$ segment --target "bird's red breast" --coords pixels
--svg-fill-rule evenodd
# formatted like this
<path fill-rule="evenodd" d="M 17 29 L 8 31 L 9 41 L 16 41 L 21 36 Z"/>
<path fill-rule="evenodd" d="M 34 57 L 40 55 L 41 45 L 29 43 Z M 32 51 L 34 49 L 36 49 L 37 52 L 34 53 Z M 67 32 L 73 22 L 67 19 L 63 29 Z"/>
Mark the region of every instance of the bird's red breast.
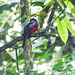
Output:
<path fill-rule="evenodd" d="M 36 27 L 33 28 L 28 34 L 29 34 L 36 31 L 38 28 L 38 22 L 36 22 Z"/>

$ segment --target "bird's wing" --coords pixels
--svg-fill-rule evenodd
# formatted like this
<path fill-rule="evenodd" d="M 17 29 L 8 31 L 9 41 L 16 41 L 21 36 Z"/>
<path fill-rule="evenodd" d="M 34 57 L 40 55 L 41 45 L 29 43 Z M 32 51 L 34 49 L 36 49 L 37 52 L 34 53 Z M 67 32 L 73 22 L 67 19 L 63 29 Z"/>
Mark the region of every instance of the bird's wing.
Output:
<path fill-rule="evenodd" d="M 23 35 L 26 34 L 35 27 L 36 27 L 36 22 L 29 22 L 29 24 L 28 22 L 24 28 L 24 32 Z"/>
<path fill-rule="evenodd" d="M 29 26 L 30 29 L 34 29 L 32 28 L 36 27 L 36 22 L 31 22 Z"/>

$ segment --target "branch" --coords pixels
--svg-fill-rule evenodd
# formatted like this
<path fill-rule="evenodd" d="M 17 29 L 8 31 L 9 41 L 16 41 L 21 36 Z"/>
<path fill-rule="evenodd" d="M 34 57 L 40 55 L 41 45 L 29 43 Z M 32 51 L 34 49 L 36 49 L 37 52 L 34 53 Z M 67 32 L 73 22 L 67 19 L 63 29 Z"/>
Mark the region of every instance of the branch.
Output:
<path fill-rule="evenodd" d="M 11 47 L 18 42 L 23 40 L 23 36 L 19 36 L 21 37 L 18 37 L 6 44 L 1 47 L 0 48 L 0 52 L 6 51 L 4 50 Z M 40 33 L 34 33 L 29 35 L 28 38 L 28 39 L 32 37 L 48 37 L 52 36 L 58 38 L 58 36 L 51 34 L 46 34 L 42 32 Z"/>
<path fill-rule="evenodd" d="M 47 22 L 48 25 L 46 29 L 49 30 L 53 17 L 54 13 L 55 13 L 55 9 L 56 9 L 58 5 L 58 1 L 56 0 L 56 2 L 55 2 L 51 12 L 48 20 L 48 24 Z"/>
<path fill-rule="evenodd" d="M 57 18 L 59 18 L 61 14 L 65 11 L 66 8 L 64 8 L 62 12 L 57 16 L 51 24 L 51 25 L 55 22 Z"/>
<path fill-rule="evenodd" d="M 11 47 L 16 43 L 23 40 L 23 36 L 19 36 L 21 37 L 18 37 L 6 44 L 1 47 L 0 48 L 0 52 L 4 51 L 6 49 Z"/>

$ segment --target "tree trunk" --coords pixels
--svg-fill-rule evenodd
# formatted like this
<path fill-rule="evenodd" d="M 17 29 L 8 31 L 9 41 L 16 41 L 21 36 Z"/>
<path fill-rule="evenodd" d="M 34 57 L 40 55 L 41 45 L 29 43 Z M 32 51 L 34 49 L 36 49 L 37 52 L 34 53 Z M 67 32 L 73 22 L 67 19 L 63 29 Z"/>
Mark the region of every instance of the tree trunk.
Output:
<path fill-rule="evenodd" d="M 32 49 L 31 42 L 28 38 L 28 40 L 26 40 L 25 46 L 23 50 L 24 50 L 24 58 L 25 62 L 24 75 L 32 75 L 31 70 L 33 68 L 32 57 Z M 29 11 L 30 13 L 29 8 L 29 0 L 20 0 L 21 8 L 21 23 L 22 29 L 24 29 L 25 24 L 28 22 L 29 22 L 29 18 L 30 14 Z M 22 30 L 22 31 L 23 31 L 23 30 Z"/>

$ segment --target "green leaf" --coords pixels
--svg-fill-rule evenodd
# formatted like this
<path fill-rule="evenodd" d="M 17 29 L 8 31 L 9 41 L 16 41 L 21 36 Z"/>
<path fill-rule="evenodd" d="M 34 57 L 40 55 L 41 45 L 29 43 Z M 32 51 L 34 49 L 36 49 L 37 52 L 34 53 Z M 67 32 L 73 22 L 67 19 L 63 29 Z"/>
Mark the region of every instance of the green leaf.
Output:
<path fill-rule="evenodd" d="M 51 5 L 51 6 L 56 2 L 54 0 L 50 0 L 42 9 L 40 12 L 42 12 L 47 6 Z"/>
<path fill-rule="evenodd" d="M 72 9 L 74 7 L 72 3 L 68 0 L 63 0 L 66 5 L 69 9 Z"/>
<path fill-rule="evenodd" d="M 71 12 L 74 17 L 75 17 L 75 7 L 71 9 Z"/>
<path fill-rule="evenodd" d="M 52 53 L 49 53 L 42 55 L 39 60 L 39 61 L 44 58 L 48 57 L 52 55 Z"/>
<path fill-rule="evenodd" d="M 70 22 L 68 18 L 65 18 L 64 21 L 67 27 L 71 33 L 75 36 L 75 30 L 73 30 Z"/>
<path fill-rule="evenodd" d="M 43 6 L 44 4 L 44 2 L 42 1 L 34 1 L 36 2 L 32 2 L 31 5 L 38 6 Z"/>
<path fill-rule="evenodd" d="M 72 3 L 68 0 L 64 0 L 64 2 L 69 9 L 70 9 L 73 16 L 75 17 L 75 8 Z"/>
<path fill-rule="evenodd" d="M 61 22 L 58 17 L 57 22 L 58 26 L 57 27 L 59 35 L 62 41 L 66 44 L 66 43 L 68 39 L 68 31 L 64 21 L 62 20 Z"/>
<path fill-rule="evenodd" d="M 43 42 L 44 47 L 47 47 L 47 43 L 49 42 L 45 41 L 44 40 L 44 44 Z"/>

